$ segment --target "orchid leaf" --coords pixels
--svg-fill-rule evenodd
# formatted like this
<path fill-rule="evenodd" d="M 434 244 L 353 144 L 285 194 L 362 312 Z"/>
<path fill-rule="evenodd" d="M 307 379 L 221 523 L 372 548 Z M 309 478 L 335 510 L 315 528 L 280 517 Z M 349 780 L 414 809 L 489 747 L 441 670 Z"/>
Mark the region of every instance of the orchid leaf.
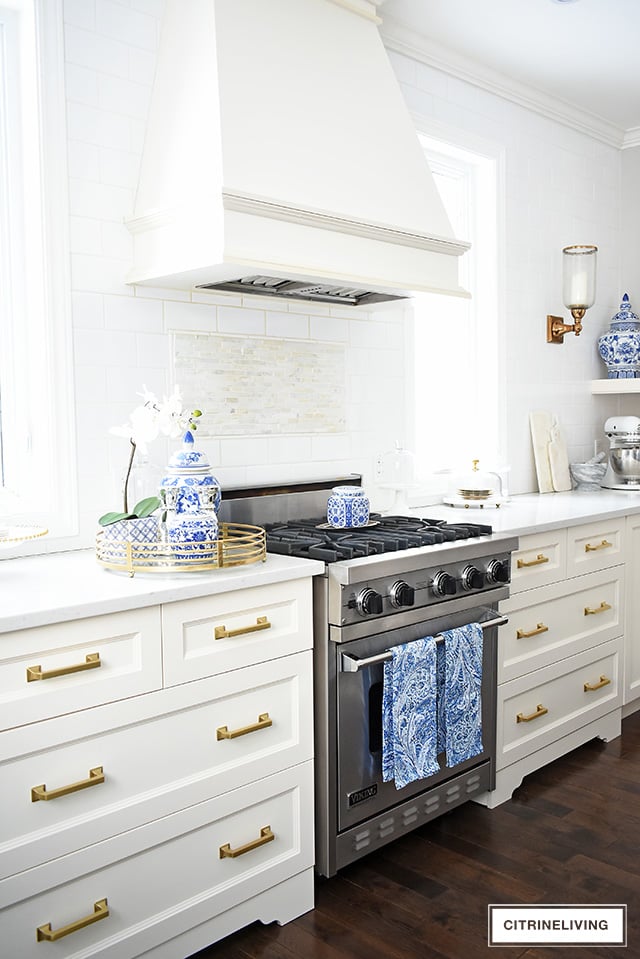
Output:
<path fill-rule="evenodd" d="M 160 498 L 153 496 L 151 497 L 147 497 L 136 504 L 133 509 L 133 515 L 138 518 L 143 518 L 152 514 L 161 504 Z"/>
<path fill-rule="evenodd" d="M 119 512 L 108 512 L 99 518 L 98 523 L 102 526 L 108 526 L 120 521 L 135 518 L 135 514 Z"/>

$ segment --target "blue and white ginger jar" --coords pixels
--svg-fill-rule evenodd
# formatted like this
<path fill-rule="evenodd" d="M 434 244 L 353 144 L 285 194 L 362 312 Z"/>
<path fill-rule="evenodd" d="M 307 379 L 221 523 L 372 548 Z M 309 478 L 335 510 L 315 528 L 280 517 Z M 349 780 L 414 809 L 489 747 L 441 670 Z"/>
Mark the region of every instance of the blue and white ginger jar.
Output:
<path fill-rule="evenodd" d="M 221 500 L 221 491 L 219 482 L 212 473 L 209 462 L 205 454 L 195 448 L 192 432 L 188 431 L 184 435 L 182 448 L 171 456 L 166 473 L 160 484 L 160 495 L 167 507 L 179 514 L 184 513 L 194 514 L 203 511 L 218 511 Z"/>
<path fill-rule="evenodd" d="M 370 506 L 369 501 L 362 489 L 356 486 L 343 486 L 333 488 L 327 502 L 327 522 L 334 528 L 353 528 L 366 526 L 369 520 L 369 514 Z"/>
<path fill-rule="evenodd" d="M 628 295 L 625 292 L 619 310 L 612 318 L 609 331 L 598 339 L 598 350 L 607 367 L 608 373 L 608 378 L 640 378 L 640 318 L 632 311 Z"/>
<path fill-rule="evenodd" d="M 218 522 L 215 512 L 210 511 L 196 514 L 185 512 L 179 515 L 174 513 L 167 521 L 167 540 L 174 548 L 174 552 L 178 558 L 209 560 L 213 558 L 216 547 L 215 542 L 218 536 Z"/>

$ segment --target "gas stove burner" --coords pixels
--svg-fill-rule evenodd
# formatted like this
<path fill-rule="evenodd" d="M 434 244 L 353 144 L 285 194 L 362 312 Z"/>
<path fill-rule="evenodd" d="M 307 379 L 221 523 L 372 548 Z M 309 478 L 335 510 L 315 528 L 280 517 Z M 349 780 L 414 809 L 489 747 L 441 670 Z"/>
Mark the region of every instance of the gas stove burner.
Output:
<path fill-rule="evenodd" d="M 303 558 L 317 559 L 328 563 L 429 546 L 488 535 L 492 533 L 491 526 L 473 523 L 449 524 L 442 520 L 397 516 L 384 516 L 373 512 L 368 526 L 349 529 L 339 529 L 330 527 L 319 518 L 313 518 L 265 524 L 267 551 Z"/>

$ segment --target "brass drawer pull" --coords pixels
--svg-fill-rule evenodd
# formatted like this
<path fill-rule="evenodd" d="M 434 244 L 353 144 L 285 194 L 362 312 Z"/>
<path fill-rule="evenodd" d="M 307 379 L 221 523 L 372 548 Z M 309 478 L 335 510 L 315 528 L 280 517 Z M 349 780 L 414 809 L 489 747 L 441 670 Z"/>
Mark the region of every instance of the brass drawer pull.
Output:
<path fill-rule="evenodd" d="M 517 723 L 526 722 L 530 722 L 548 713 L 548 709 L 540 704 L 538 704 L 536 708 L 536 712 L 526 716 L 522 713 L 518 713 L 516 717 Z"/>
<path fill-rule="evenodd" d="M 611 609 L 611 605 L 604 601 L 596 608 L 584 607 L 584 616 L 593 615 L 601 613 Z"/>
<path fill-rule="evenodd" d="M 37 928 L 37 941 L 56 941 L 68 935 L 109 916 L 109 910 L 107 904 L 107 898 L 94 902 L 94 913 L 73 922 L 56 930 L 52 930 L 50 922 Z"/>
<path fill-rule="evenodd" d="M 70 666 L 62 667 L 46 671 L 43 671 L 40 665 L 27 667 L 26 672 L 26 676 L 27 682 L 45 680 L 95 668 L 100 668 L 101 664 L 99 653 L 87 654 L 84 663 L 75 664 Z"/>
<path fill-rule="evenodd" d="M 231 630 L 227 630 L 225 626 L 216 626 L 214 630 L 214 640 L 227 638 L 231 638 L 236 636 L 270 628 L 271 624 L 268 620 L 267 616 L 259 616 L 255 624 Z"/>
<path fill-rule="evenodd" d="M 584 683 L 584 691 L 594 691 L 604 687 L 605 686 L 610 684 L 611 680 L 602 674 L 598 683 L 592 684 L 588 682 Z"/>
<path fill-rule="evenodd" d="M 614 545 L 605 539 L 603 539 L 600 544 L 593 545 L 589 543 L 585 544 L 585 552 L 595 551 L 606 548 L 610 548 Z"/>
<path fill-rule="evenodd" d="M 538 623 L 536 628 L 530 631 L 526 631 L 519 628 L 516 633 L 516 639 L 529 638 L 543 633 L 548 631 L 550 627 L 548 627 L 542 623 Z"/>
<path fill-rule="evenodd" d="M 88 778 L 68 785 L 49 790 L 48 791 L 45 784 L 39 785 L 31 789 L 31 801 L 35 802 L 43 800 L 45 801 L 58 798 L 83 789 L 99 784 L 104 783 L 105 779 L 102 766 L 90 769 Z"/>
<path fill-rule="evenodd" d="M 537 566 L 545 563 L 549 562 L 549 558 L 542 554 L 538 554 L 536 560 L 527 561 L 520 559 L 517 560 L 517 568 L 525 568 Z"/>
<path fill-rule="evenodd" d="M 245 844 L 234 849 L 232 849 L 229 843 L 224 845 L 219 848 L 219 858 L 236 858 L 275 839 L 275 835 L 272 831 L 270 826 L 261 827 L 259 838 Z"/>
<path fill-rule="evenodd" d="M 227 725 L 217 728 L 216 733 L 217 740 L 227 740 L 232 739 L 263 729 L 273 726 L 268 713 L 259 714 L 257 722 L 234 730 L 229 731 Z"/>

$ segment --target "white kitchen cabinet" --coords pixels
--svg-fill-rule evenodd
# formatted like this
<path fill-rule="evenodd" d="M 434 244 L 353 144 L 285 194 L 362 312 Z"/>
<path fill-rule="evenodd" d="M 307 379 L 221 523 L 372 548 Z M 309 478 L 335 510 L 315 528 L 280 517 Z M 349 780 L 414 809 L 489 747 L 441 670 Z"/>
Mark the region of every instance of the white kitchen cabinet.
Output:
<path fill-rule="evenodd" d="M 620 734 L 622 706 L 622 665 L 625 612 L 625 523 L 618 519 L 521 537 L 518 550 L 512 556 L 512 589 L 510 597 L 499 606 L 510 622 L 501 630 L 498 657 L 496 789 L 479 800 L 492 808 L 509 799 L 526 775 L 596 736 L 608 740 Z"/>
<path fill-rule="evenodd" d="M 627 598 L 626 611 L 624 657 L 624 700 L 624 715 L 640 707 L 640 514 L 627 516 L 625 536 L 627 543 L 627 574 L 629 586 Z"/>
<path fill-rule="evenodd" d="M 16 957 L 41 956 L 46 949 L 58 957 L 103 956 L 112 959 L 180 959 L 256 919 L 285 922 L 313 907 L 313 731 L 311 577 L 6 634 L 3 638 L 3 701 L 9 718 L 11 702 L 20 703 L 20 724 L 13 717 L 0 735 L 0 922 L 4 942 Z M 30 682 L 46 691 L 28 700 L 24 687 L 27 666 L 51 673 L 61 664 L 81 662 L 100 638 L 101 663 L 114 667 L 110 682 L 89 682 L 103 665 Z M 117 639 L 129 650 L 118 660 L 110 654 Z M 261 616 L 268 617 L 269 627 L 246 631 Z M 147 676 L 133 686 L 131 674 Z"/>

